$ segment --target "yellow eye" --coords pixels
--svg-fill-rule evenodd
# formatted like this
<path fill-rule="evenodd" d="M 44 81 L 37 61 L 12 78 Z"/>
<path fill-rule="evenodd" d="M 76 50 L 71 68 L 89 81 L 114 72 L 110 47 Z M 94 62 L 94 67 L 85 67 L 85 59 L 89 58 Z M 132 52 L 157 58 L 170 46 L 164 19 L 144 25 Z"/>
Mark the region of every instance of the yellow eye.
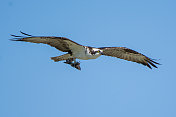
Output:
<path fill-rule="evenodd" d="M 96 51 L 99 53 L 100 53 L 100 50 Z"/>

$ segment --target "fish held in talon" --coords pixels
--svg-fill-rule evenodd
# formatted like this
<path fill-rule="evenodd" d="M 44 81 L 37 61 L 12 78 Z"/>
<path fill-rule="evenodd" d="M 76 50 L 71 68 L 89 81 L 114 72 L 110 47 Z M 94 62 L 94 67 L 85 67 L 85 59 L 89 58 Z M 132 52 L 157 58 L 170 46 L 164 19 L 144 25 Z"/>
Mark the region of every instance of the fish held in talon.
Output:
<path fill-rule="evenodd" d="M 81 70 L 80 63 L 78 62 L 77 61 L 75 65 L 74 63 L 72 64 L 71 65 L 71 66 L 77 68 L 75 69 Z"/>

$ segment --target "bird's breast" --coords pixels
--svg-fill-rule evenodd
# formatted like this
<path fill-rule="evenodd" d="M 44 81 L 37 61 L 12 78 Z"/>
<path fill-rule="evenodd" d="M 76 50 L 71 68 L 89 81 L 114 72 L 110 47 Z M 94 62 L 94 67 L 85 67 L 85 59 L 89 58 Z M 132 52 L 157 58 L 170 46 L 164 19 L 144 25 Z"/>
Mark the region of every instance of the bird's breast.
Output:
<path fill-rule="evenodd" d="M 93 59 L 95 59 L 99 57 L 101 55 L 93 55 L 85 53 L 85 51 L 81 52 L 73 53 L 73 56 L 76 58 L 84 60 Z"/>

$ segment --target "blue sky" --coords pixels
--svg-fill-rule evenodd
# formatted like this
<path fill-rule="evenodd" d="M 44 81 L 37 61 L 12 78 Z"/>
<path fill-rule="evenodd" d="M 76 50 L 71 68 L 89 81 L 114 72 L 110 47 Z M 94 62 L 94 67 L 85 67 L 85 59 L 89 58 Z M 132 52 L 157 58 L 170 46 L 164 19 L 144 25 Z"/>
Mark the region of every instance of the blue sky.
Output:
<path fill-rule="evenodd" d="M 149 0 L 145 1 L 139 0 L 76 0 L 52 0 L 48 1 L 44 0 L 6 0 L 1 2 L 0 7 L 1 16 L 0 21 L 1 30 L 0 57 L 0 114 L 1 117 L 176 117 L 176 77 L 175 73 L 176 45 L 176 1 L 172 0 Z M 158 59 L 161 64 L 158 69 L 149 69 L 141 65 L 115 58 L 102 56 L 95 60 L 87 60 L 89 61 L 80 60 L 82 70 L 79 71 L 61 62 L 54 63 L 50 58 L 51 57 L 60 55 L 64 53 L 46 45 L 8 41 L 10 40 L 10 34 L 20 35 L 19 30 L 33 35 L 46 36 L 63 36 L 71 39 L 81 44 L 95 47 L 110 46 L 121 46 L 131 48 L 152 58 Z"/>

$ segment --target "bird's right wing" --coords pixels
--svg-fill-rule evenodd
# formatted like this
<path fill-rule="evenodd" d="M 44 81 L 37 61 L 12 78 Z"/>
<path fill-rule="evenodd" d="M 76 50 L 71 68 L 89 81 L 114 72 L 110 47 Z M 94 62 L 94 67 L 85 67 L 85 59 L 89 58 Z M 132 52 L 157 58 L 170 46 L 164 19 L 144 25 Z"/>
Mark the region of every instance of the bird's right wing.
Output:
<path fill-rule="evenodd" d="M 43 36 L 34 36 L 27 34 L 23 32 L 20 32 L 25 36 L 20 36 L 12 35 L 10 36 L 16 37 L 10 40 L 15 41 L 22 41 L 26 42 L 39 43 L 47 44 L 53 47 L 54 47 L 59 50 L 65 52 L 69 52 L 74 49 L 80 48 L 84 47 L 83 46 L 67 38 L 63 37 L 59 37 Z"/>

